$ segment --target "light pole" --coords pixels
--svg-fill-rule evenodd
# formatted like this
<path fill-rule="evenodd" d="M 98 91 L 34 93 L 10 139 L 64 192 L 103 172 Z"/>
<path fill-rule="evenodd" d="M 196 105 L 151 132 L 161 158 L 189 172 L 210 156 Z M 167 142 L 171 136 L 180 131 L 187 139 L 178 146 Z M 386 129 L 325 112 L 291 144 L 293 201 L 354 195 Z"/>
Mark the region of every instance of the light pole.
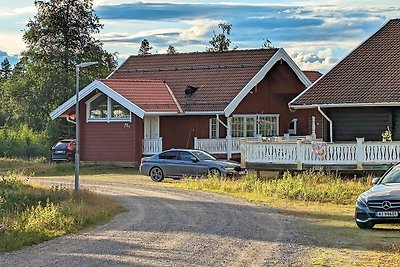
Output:
<path fill-rule="evenodd" d="M 78 193 L 79 189 L 79 115 L 79 76 L 80 68 L 84 68 L 93 65 L 97 64 L 99 62 L 82 62 L 84 63 L 77 64 L 76 67 L 76 107 L 75 105 L 76 111 L 76 116 L 75 120 L 76 124 L 76 131 L 75 135 L 76 141 L 75 140 L 76 145 L 75 160 L 75 185 L 74 190 L 75 188 L 75 193 Z"/>

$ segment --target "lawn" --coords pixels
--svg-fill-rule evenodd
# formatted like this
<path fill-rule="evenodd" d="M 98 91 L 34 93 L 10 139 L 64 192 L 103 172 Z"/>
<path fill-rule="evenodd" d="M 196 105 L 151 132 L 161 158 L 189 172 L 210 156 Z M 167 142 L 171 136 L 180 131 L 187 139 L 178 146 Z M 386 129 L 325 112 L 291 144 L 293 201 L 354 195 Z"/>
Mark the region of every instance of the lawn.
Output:
<path fill-rule="evenodd" d="M 312 266 L 397 266 L 400 261 L 400 225 L 378 225 L 372 230 L 359 230 L 354 222 L 354 207 L 355 199 L 358 193 L 369 187 L 368 179 L 340 182 L 336 178 L 331 176 L 326 178 L 320 175 L 314 176 L 308 182 L 306 177 L 300 177 L 300 183 L 297 177 L 289 176 L 279 181 L 271 177 L 260 181 L 251 176 L 238 181 L 226 180 L 221 180 L 214 177 L 207 179 L 186 179 L 178 181 L 167 179 L 160 183 L 152 183 L 150 178 L 138 174 L 138 169 L 110 166 L 82 165 L 81 170 L 81 181 L 95 180 L 131 184 L 141 184 L 145 183 L 155 186 L 164 186 L 189 190 L 199 190 L 231 195 L 267 206 L 277 213 L 289 215 L 293 224 L 294 242 L 300 247 Z M 50 177 L 58 179 L 73 179 L 73 166 L 69 164 L 52 165 L 41 163 L 29 163 L 29 170 L 34 170 L 36 177 Z M 19 169 L 23 169 L 24 163 L 19 163 L 14 166 Z M 0 171 L 4 164 L 0 160 Z"/>

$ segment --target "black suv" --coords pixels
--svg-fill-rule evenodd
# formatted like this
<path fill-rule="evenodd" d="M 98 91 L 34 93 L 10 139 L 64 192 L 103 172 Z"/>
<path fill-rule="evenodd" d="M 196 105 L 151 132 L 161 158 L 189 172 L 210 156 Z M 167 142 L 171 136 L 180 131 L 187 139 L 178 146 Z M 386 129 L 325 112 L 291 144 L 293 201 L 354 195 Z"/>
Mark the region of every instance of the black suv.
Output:
<path fill-rule="evenodd" d="M 400 164 L 398 163 L 389 169 L 382 177 L 373 179 L 372 182 L 374 185 L 371 189 L 361 194 L 357 199 L 355 214 L 356 223 L 359 228 L 366 229 L 372 229 L 375 224 L 390 223 L 400 223 Z"/>
<path fill-rule="evenodd" d="M 61 140 L 56 144 L 52 147 L 52 154 L 51 161 L 54 162 L 70 162 L 74 161 L 75 153 L 75 140 L 73 139 L 63 139 L 65 140 Z"/>

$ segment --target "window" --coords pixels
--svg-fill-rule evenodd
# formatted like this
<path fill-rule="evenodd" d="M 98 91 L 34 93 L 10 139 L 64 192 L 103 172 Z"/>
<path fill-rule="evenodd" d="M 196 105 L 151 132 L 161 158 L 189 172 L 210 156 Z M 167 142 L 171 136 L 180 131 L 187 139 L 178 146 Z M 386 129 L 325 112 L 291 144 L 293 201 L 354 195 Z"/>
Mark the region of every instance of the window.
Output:
<path fill-rule="evenodd" d="M 192 157 L 193 158 L 195 157 L 190 153 L 185 151 L 181 151 L 180 154 L 180 160 L 185 161 L 192 161 Z"/>
<path fill-rule="evenodd" d="M 219 123 L 217 119 L 215 118 L 211 118 L 209 121 L 209 138 L 211 139 L 215 139 L 219 138 Z"/>
<path fill-rule="evenodd" d="M 169 152 L 165 152 L 159 155 L 159 159 L 178 160 L 178 156 L 179 152 L 177 151 L 167 151 Z"/>
<path fill-rule="evenodd" d="M 87 121 L 108 121 L 106 122 L 115 121 L 131 121 L 131 112 L 126 108 L 117 102 L 106 95 L 101 93 L 94 96 L 86 102 L 87 108 Z"/>
<path fill-rule="evenodd" d="M 279 115 L 244 115 L 240 116 L 234 116 L 232 119 L 232 137 L 254 137 L 258 135 L 265 136 L 263 137 L 270 136 L 275 136 L 279 134 Z"/>

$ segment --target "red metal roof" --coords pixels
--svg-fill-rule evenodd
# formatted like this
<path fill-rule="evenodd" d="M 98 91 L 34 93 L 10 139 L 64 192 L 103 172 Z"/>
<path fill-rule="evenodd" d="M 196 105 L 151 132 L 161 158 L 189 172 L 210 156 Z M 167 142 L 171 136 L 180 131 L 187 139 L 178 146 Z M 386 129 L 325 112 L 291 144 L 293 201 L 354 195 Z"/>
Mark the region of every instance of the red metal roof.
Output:
<path fill-rule="evenodd" d="M 339 63 L 329 72 L 294 101 L 290 105 L 299 107 L 310 105 L 338 104 L 342 105 L 365 104 L 380 105 L 376 103 L 400 103 L 400 19 L 392 19 L 378 31 L 358 47 Z"/>
<path fill-rule="evenodd" d="M 184 111 L 222 111 L 238 94 L 245 86 L 260 70 L 271 58 L 278 50 L 276 49 L 258 49 L 256 50 L 238 50 L 223 52 L 204 52 L 188 53 L 171 55 L 165 54 L 141 56 L 132 56 L 118 69 L 109 77 L 113 79 L 150 80 L 160 80 L 166 82 Z M 186 97 L 184 91 L 188 85 L 198 87 L 198 91 L 190 97 Z M 147 97 L 143 97 L 143 101 L 151 102 L 153 100 L 146 93 Z M 141 94 L 145 93 L 144 90 L 140 90 Z"/>
<path fill-rule="evenodd" d="M 147 112 L 179 112 L 179 109 L 170 92 L 167 86 L 163 81 L 151 80 L 143 80 L 121 79 L 105 79 L 100 81 L 142 109 Z"/>

